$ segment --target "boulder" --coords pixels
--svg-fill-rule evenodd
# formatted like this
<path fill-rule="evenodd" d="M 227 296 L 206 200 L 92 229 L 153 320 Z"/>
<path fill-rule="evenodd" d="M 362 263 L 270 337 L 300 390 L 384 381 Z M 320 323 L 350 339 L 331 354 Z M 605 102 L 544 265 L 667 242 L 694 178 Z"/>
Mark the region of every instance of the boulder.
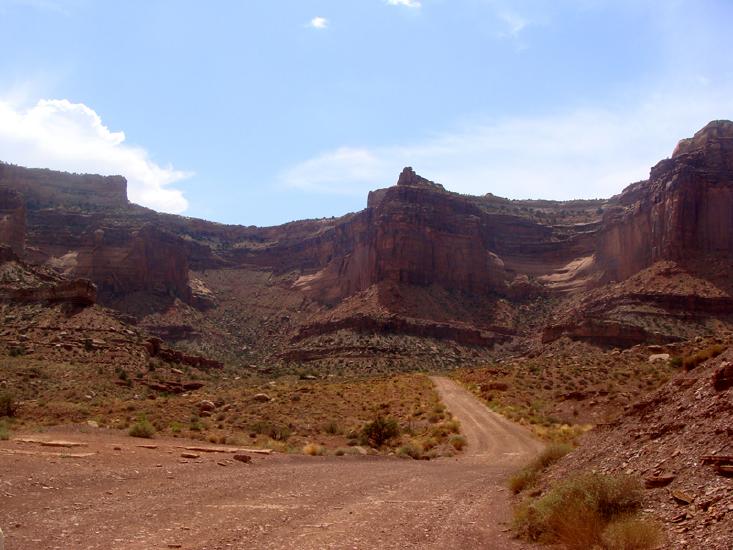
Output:
<path fill-rule="evenodd" d="M 725 361 L 716 370 L 712 376 L 712 384 L 716 391 L 724 391 L 732 387 L 733 387 L 733 363 Z"/>
<path fill-rule="evenodd" d="M 212 401 L 208 400 L 201 400 L 197 405 L 199 411 L 204 412 L 208 412 L 212 411 L 216 409 L 216 406 Z"/>
<path fill-rule="evenodd" d="M 271 401 L 271 397 L 268 395 L 264 393 L 257 393 L 259 394 L 255 394 L 252 398 L 253 401 L 260 402 L 262 403 Z"/>

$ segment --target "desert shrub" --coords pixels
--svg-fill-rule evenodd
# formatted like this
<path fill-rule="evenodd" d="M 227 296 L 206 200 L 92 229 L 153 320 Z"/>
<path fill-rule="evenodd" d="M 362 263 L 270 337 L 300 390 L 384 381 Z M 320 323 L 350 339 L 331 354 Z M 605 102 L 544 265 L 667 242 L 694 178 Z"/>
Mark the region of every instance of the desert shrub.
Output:
<path fill-rule="evenodd" d="M 268 436 L 271 439 L 277 441 L 287 441 L 291 434 L 292 433 L 289 427 L 281 424 L 274 423 L 269 421 L 262 420 L 254 423 L 251 427 L 251 431 L 260 434 Z"/>
<path fill-rule="evenodd" d="M 671 367 L 678 368 L 682 367 L 683 363 L 683 358 L 679 356 L 675 356 L 671 358 L 669 363 Z"/>
<path fill-rule="evenodd" d="M 322 456 L 325 452 L 325 448 L 319 444 L 313 443 L 307 443 L 303 448 L 303 453 L 307 455 L 314 456 Z"/>
<path fill-rule="evenodd" d="M 16 357 L 21 356 L 25 354 L 25 349 L 22 347 L 11 347 L 9 350 L 9 355 L 12 357 Z"/>
<path fill-rule="evenodd" d="M 524 467 L 511 476 L 508 483 L 510 489 L 514 494 L 518 494 L 525 489 L 534 485 L 538 478 L 538 471 L 529 467 Z"/>
<path fill-rule="evenodd" d="M 604 547 L 608 550 L 644 550 L 653 548 L 657 548 L 663 543 L 663 537 L 662 532 L 658 524 L 646 520 L 630 517 L 611 522 L 604 530 L 601 537 Z"/>
<path fill-rule="evenodd" d="M 288 444 L 282 441 L 277 441 L 273 439 L 268 439 L 264 445 L 267 448 L 271 449 L 276 452 L 283 453 L 287 453 L 292 452 L 292 450 L 288 445 Z"/>
<path fill-rule="evenodd" d="M 333 420 L 326 423 L 323 428 L 323 431 L 328 434 L 335 435 L 341 433 L 341 429 L 336 421 Z"/>
<path fill-rule="evenodd" d="M 516 494 L 535 484 L 541 472 L 556 462 L 572 450 L 572 446 L 565 443 L 554 443 L 547 446 L 540 455 L 527 465 L 512 476 L 509 481 L 509 488 Z"/>
<path fill-rule="evenodd" d="M 17 407 L 13 393 L 7 392 L 0 393 L 0 417 L 13 417 L 17 411 Z"/>
<path fill-rule="evenodd" d="M 553 464 L 572 451 L 573 447 L 571 445 L 564 443 L 553 443 L 546 447 L 536 460 L 540 464 L 543 469 L 548 467 Z"/>
<path fill-rule="evenodd" d="M 427 438 L 423 438 L 421 443 L 423 448 L 425 451 L 429 451 L 433 449 L 439 445 L 439 441 L 434 437 L 425 437 Z"/>
<path fill-rule="evenodd" d="M 192 416 L 190 422 L 189 428 L 191 431 L 195 431 L 199 432 L 204 430 L 205 426 L 203 424 L 201 420 L 198 416 Z"/>
<path fill-rule="evenodd" d="M 419 442 L 409 441 L 397 449 L 397 455 L 404 458 L 411 458 L 417 460 L 421 459 L 423 455 L 423 447 Z"/>
<path fill-rule="evenodd" d="M 170 428 L 171 432 L 175 434 L 180 433 L 182 429 L 182 425 L 177 421 L 173 421 L 172 423 L 171 421 Z"/>
<path fill-rule="evenodd" d="M 459 451 L 463 449 L 466 446 L 467 442 L 465 437 L 461 435 L 454 435 L 450 438 L 449 442 L 453 447 L 455 449 Z"/>
<path fill-rule="evenodd" d="M 453 433 L 458 434 L 460 431 L 460 423 L 457 419 L 453 419 L 448 421 L 444 424 L 449 432 L 449 433 Z"/>
<path fill-rule="evenodd" d="M 723 353 L 727 349 L 723 345 L 716 344 L 698 352 L 687 356 L 682 359 L 682 365 L 685 370 L 692 370 L 702 363 Z"/>
<path fill-rule="evenodd" d="M 587 549 L 599 545 L 605 528 L 608 524 L 637 512 L 641 508 L 642 490 L 641 485 L 636 479 L 626 476 L 609 476 L 598 474 L 585 474 L 557 484 L 538 500 L 524 503 L 515 510 L 514 525 L 519 534 L 533 541 L 564 544 L 571 549 Z"/>
<path fill-rule="evenodd" d="M 372 421 L 364 425 L 362 429 L 362 434 L 368 443 L 374 447 L 379 447 L 391 439 L 399 435 L 400 431 L 399 426 L 396 420 L 390 417 L 384 417 L 379 415 Z"/>
<path fill-rule="evenodd" d="M 346 453 L 348 451 L 342 448 L 339 448 L 334 452 L 335 456 L 344 456 Z"/>
<path fill-rule="evenodd" d="M 129 430 L 128 434 L 133 437 L 146 438 L 152 438 L 155 432 L 155 429 L 151 422 L 144 416 L 141 416 L 135 424 L 133 424 Z"/>
<path fill-rule="evenodd" d="M 8 440 L 10 437 L 10 432 L 8 423 L 4 420 L 0 420 L 0 440 Z"/>

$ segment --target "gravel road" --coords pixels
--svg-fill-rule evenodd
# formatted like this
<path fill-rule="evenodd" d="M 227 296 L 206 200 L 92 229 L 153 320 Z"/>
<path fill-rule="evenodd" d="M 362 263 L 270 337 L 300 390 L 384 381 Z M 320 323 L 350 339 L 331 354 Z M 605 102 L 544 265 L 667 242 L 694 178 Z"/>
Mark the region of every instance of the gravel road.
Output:
<path fill-rule="evenodd" d="M 459 419 L 469 444 L 462 456 L 426 462 L 374 456 L 314 457 L 295 455 L 254 455 L 250 465 L 232 460 L 232 454 L 195 452 L 199 457 L 183 458 L 183 439 L 140 440 L 105 431 L 54 431 L 27 437 L 47 441 L 61 439 L 85 444 L 77 448 L 55 448 L 31 442 L 0 441 L 0 526 L 5 532 L 6 550 L 56 549 L 145 550 L 161 548 L 204 549 L 351 548 L 519 549 L 528 547 L 509 536 L 510 505 L 505 482 L 509 474 L 542 448 L 528 431 L 493 413 L 468 392 L 444 377 L 432 378 L 446 406 Z M 156 448 L 139 447 L 149 443 Z"/>

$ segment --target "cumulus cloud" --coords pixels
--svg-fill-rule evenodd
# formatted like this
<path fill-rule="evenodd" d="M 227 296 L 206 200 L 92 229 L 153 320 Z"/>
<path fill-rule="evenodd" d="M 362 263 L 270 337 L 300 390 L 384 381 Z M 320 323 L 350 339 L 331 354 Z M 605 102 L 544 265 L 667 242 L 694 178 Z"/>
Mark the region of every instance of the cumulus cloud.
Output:
<path fill-rule="evenodd" d="M 422 5 L 419 0 L 386 0 L 387 5 L 399 6 L 403 6 L 411 8 L 420 8 Z"/>
<path fill-rule="evenodd" d="M 165 212 L 180 213 L 187 209 L 188 203 L 182 192 L 168 186 L 191 175 L 169 166 L 161 166 L 150 159 L 145 149 L 126 144 L 124 132 L 112 131 L 104 125 L 99 115 L 87 105 L 63 100 L 41 100 L 34 106 L 26 109 L 20 108 L 8 101 L 0 100 L 0 153 L 3 161 L 30 167 L 42 167 L 73 172 L 94 173 L 106 175 L 124 175 L 128 181 L 128 194 L 131 201 Z"/>
<path fill-rule="evenodd" d="M 610 197 L 628 184 L 646 178 L 652 164 L 670 155 L 678 139 L 690 136 L 711 119 L 733 117 L 733 87 L 714 93 L 698 90 L 694 93 L 675 94 L 651 93 L 636 104 L 611 108 L 586 108 L 538 117 L 518 117 L 475 123 L 409 143 L 377 147 L 341 147 L 316 156 L 284 171 L 280 177 L 285 185 L 313 192 L 363 196 L 368 190 L 393 184 L 401 168 L 410 164 L 426 178 L 442 183 L 450 190 L 479 195 L 489 192 L 512 198 L 539 198 L 558 199 Z"/>
<path fill-rule="evenodd" d="M 325 18 L 320 16 L 316 16 L 310 21 L 309 26 L 316 29 L 324 29 L 328 27 L 329 21 Z"/>

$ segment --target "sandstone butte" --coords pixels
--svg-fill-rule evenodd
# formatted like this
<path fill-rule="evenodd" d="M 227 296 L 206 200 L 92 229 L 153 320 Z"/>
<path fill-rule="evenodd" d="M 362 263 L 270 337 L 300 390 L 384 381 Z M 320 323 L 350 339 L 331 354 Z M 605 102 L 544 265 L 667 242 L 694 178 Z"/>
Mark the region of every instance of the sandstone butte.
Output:
<path fill-rule="evenodd" d="M 560 202 L 457 195 L 405 168 L 394 186 L 370 192 L 365 210 L 337 218 L 298 221 L 275 227 L 236 226 L 159 213 L 128 202 L 125 178 L 71 174 L 0 164 L 0 241 L 7 257 L 47 270 L 63 280 L 37 294 L 16 288 L 12 299 L 62 299 L 83 304 L 98 301 L 171 344 L 184 340 L 211 341 L 216 359 L 256 362 L 306 362 L 338 357 L 364 358 L 374 353 L 357 339 L 349 345 L 328 336 L 336 333 L 401 335 L 487 349 L 500 345 L 523 353 L 563 337 L 622 347 L 643 343 L 666 343 L 728 329 L 733 318 L 730 271 L 733 254 L 733 121 L 712 121 L 691 138 L 680 141 L 671 157 L 654 165 L 647 180 L 633 183 L 611 198 Z"/>

